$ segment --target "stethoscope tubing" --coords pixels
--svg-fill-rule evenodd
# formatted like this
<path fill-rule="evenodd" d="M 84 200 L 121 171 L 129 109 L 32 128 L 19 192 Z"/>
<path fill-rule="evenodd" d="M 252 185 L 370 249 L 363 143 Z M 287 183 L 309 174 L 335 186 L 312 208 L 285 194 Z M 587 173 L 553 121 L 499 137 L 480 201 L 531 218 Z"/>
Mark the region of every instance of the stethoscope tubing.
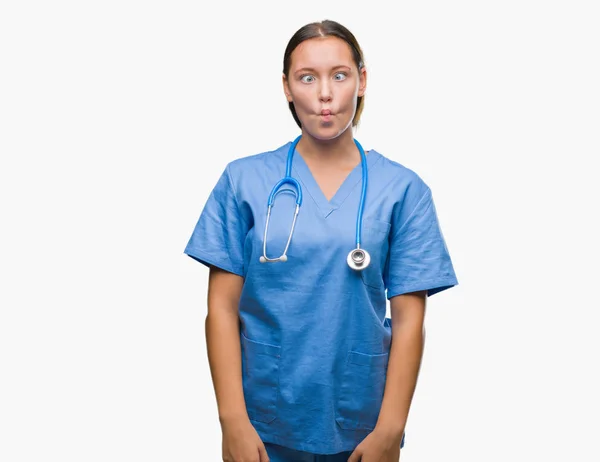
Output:
<path fill-rule="evenodd" d="M 287 251 L 289 247 L 296 223 L 296 221 L 303 198 L 301 185 L 292 175 L 292 166 L 295 149 L 302 135 L 299 135 L 292 143 L 288 151 L 285 177 L 280 180 L 273 188 L 269 196 L 267 206 L 267 215 L 263 240 L 263 255 L 259 258 L 262 263 L 266 262 L 287 261 Z M 282 186 L 290 183 L 296 191 L 296 206 L 294 214 L 293 221 L 285 248 L 282 255 L 277 258 L 268 258 L 266 252 L 267 233 L 271 215 L 271 209 L 274 203 L 275 197 Z M 362 255 L 363 259 L 366 255 L 366 261 L 365 268 L 368 264 L 370 259 L 366 251 L 360 250 L 362 230 L 362 221 L 368 183 L 368 179 L 366 155 L 362 146 L 355 138 L 354 141 L 360 152 L 361 158 L 362 180 L 361 196 L 358 209 L 356 227 L 356 249 L 351 252 L 348 257 L 348 262 L 351 267 L 358 269 L 355 264 L 351 263 L 351 257 L 353 254 Z M 361 263 L 356 263 L 360 266 Z"/>

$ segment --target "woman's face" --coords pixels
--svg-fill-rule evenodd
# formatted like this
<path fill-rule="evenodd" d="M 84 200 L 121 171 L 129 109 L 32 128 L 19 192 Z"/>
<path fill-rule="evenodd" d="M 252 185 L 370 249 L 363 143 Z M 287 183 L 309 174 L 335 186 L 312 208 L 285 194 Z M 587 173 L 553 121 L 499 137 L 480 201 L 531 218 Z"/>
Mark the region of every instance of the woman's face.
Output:
<path fill-rule="evenodd" d="M 366 72 L 364 68 L 359 72 L 353 58 L 350 46 L 344 41 L 336 37 L 329 36 L 310 39 L 303 42 L 292 52 L 288 79 L 283 75 L 284 91 L 289 102 L 293 102 L 298 117 L 301 122 L 303 130 L 316 139 L 325 140 L 336 138 L 350 126 L 356 111 L 358 96 L 363 96 L 366 88 Z"/>

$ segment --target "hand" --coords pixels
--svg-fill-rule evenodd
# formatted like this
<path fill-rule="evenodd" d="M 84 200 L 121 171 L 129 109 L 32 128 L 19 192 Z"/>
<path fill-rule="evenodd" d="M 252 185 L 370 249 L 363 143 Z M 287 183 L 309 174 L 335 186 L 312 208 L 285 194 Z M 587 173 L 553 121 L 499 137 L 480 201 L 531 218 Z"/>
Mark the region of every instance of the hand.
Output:
<path fill-rule="evenodd" d="M 402 439 L 402 431 L 399 437 L 385 430 L 375 428 L 355 449 L 348 460 L 348 462 L 399 462 L 400 458 L 400 446 Z"/>
<path fill-rule="evenodd" d="M 247 417 L 239 417 L 221 423 L 223 436 L 222 443 L 222 458 L 224 462 L 269 462 L 269 458 L 264 444 L 250 421 Z"/>

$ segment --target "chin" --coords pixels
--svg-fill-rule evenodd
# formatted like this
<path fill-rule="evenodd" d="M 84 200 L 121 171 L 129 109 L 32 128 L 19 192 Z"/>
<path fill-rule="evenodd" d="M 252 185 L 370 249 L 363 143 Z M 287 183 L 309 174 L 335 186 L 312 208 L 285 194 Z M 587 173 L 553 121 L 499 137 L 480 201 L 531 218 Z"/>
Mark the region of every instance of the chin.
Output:
<path fill-rule="evenodd" d="M 332 140 L 337 138 L 345 132 L 351 126 L 349 123 L 347 127 L 342 127 L 337 124 L 332 124 L 329 126 L 320 126 L 307 128 L 306 132 L 312 137 L 319 140 L 324 141 Z"/>

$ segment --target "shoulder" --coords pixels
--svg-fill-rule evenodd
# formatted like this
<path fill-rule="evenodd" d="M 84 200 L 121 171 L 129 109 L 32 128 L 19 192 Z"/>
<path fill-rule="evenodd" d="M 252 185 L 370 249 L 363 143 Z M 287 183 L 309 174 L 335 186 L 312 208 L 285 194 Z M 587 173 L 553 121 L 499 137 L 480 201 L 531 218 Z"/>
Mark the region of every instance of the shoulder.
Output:
<path fill-rule="evenodd" d="M 264 173 L 265 169 L 270 168 L 275 165 L 279 165 L 281 162 L 285 162 L 290 142 L 288 142 L 271 150 L 248 154 L 229 162 L 225 168 L 232 181 L 240 180 L 243 176 Z"/>
<path fill-rule="evenodd" d="M 393 194 L 400 202 L 414 202 L 419 200 L 427 194 L 431 194 L 430 188 L 421 175 L 407 165 L 391 159 L 378 151 L 374 150 L 381 158 L 377 163 L 377 167 L 374 172 L 373 176 L 377 178 L 377 182 L 384 187 L 387 193 L 393 192 Z"/>

